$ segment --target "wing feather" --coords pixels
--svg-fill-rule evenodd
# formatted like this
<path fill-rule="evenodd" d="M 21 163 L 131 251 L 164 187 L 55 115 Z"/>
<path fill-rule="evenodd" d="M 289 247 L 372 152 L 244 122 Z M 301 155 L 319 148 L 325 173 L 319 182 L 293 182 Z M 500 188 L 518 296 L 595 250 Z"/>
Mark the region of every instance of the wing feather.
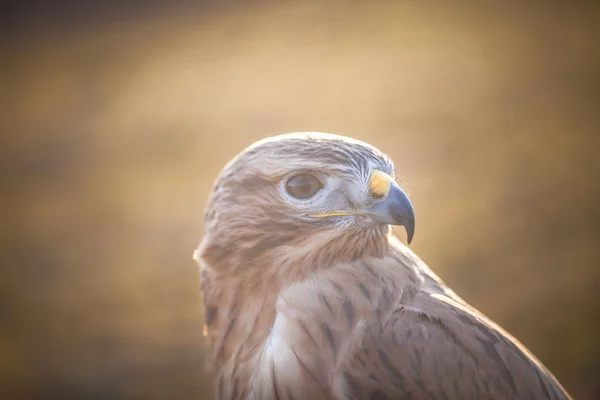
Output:
<path fill-rule="evenodd" d="M 409 309 L 400 306 L 391 316 L 380 333 L 366 337 L 361 350 L 355 357 L 368 359 L 367 366 L 355 361 L 351 365 L 349 374 L 353 376 L 366 376 L 361 370 L 369 370 L 377 379 L 367 375 L 355 389 L 354 398 L 363 398 L 383 394 L 390 398 L 508 399 L 568 399 L 565 391 L 547 369 L 543 366 L 513 338 L 486 320 L 452 300 L 421 293 Z"/>
<path fill-rule="evenodd" d="M 281 346 L 270 361 L 265 360 L 263 365 L 274 365 L 283 372 L 277 375 L 287 383 L 297 398 L 310 392 L 310 398 L 342 399 L 400 399 L 569 399 L 568 395 L 548 370 L 519 342 L 457 296 L 412 253 L 404 251 L 386 259 L 369 259 L 338 266 L 317 274 L 307 281 L 293 285 L 280 296 L 277 305 L 277 319 L 271 334 Z"/>

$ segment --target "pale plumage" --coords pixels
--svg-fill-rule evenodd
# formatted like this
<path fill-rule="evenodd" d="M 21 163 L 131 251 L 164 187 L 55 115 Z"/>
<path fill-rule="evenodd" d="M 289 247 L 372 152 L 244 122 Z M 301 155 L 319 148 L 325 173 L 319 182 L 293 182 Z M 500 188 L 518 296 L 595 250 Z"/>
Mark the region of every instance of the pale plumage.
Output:
<path fill-rule="evenodd" d="M 206 210 L 204 237 L 194 256 L 200 264 L 207 336 L 217 399 L 567 399 L 568 395 L 549 371 L 521 344 L 453 293 L 417 256 L 391 235 L 389 224 L 404 224 L 410 238 L 414 229 L 414 214 L 406 196 L 393 180 L 394 173 L 391 161 L 373 146 L 336 135 L 302 133 L 280 136 L 255 143 L 228 164 L 217 180 Z"/>

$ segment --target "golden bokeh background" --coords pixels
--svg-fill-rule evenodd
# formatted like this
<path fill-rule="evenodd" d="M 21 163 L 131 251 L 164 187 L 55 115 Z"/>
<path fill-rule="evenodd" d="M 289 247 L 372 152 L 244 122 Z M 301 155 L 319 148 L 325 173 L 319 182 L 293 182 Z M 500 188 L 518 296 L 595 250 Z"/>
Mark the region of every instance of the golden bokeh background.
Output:
<path fill-rule="evenodd" d="M 600 63 L 595 26 L 600 16 L 592 6 L 492 3 L 445 3 L 389 1 L 227 1 L 219 2 L 50 2 L 14 8 L 2 30 L 3 143 L 1 147 L 2 209 L 3 277 L 0 281 L 0 384 L 8 399 L 207 399 L 209 383 L 203 372 L 204 354 L 198 274 L 191 256 L 202 235 L 202 211 L 214 178 L 231 157 L 258 138 L 286 132 L 316 130 L 343 134 L 370 142 L 392 157 L 404 188 L 411 194 L 418 218 L 413 249 L 462 297 L 498 322 L 528 346 L 555 374 L 576 399 L 599 398 L 600 277 L 598 176 Z"/>

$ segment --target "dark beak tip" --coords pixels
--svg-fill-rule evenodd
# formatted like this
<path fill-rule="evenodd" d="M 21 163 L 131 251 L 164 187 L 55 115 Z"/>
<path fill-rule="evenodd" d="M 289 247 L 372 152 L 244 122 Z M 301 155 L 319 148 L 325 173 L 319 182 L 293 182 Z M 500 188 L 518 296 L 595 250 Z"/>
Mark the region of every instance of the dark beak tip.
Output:
<path fill-rule="evenodd" d="M 397 225 L 401 225 L 405 228 L 407 236 L 407 245 L 412 242 L 415 230 L 415 213 L 410 200 L 406 193 L 395 184 L 391 189 L 389 196 L 391 197 L 389 207 L 389 209 L 395 220 Z"/>
<path fill-rule="evenodd" d="M 409 244 L 412 242 L 414 235 L 415 228 L 414 221 L 411 221 L 413 222 L 404 226 L 407 236 L 407 244 Z"/>

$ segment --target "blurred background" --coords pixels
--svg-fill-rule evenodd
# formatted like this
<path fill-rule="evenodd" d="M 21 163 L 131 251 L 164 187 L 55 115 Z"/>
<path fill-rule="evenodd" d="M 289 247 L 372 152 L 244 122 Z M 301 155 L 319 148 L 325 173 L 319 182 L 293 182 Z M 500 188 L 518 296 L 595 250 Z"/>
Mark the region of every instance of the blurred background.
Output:
<path fill-rule="evenodd" d="M 216 2 L 120 1 L 19 2 L 2 12 L 0 114 L 4 126 L 0 151 L 1 205 L 6 212 L 0 225 L 4 276 L 0 281 L 0 386 L 5 399 L 208 399 L 210 383 L 205 374 L 199 277 L 191 256 L 203 233 L 201 215 L 214 178 L 229 159 L 257 139 L 281 133 L 314 129 L 352 136 L 378 146 L 395 161 L 401 182 L 411 195 L 417 214 L 417 232 L 412 248 L 463 298 L 506 328 L 534 352 L 578 400 L 600 398 L 599 203 L 598 181 L 600 63 L 596 27 L 599 15 L 594 8 L 566 3 L 442 3 L 387 1 L 228 1 Z"/>

